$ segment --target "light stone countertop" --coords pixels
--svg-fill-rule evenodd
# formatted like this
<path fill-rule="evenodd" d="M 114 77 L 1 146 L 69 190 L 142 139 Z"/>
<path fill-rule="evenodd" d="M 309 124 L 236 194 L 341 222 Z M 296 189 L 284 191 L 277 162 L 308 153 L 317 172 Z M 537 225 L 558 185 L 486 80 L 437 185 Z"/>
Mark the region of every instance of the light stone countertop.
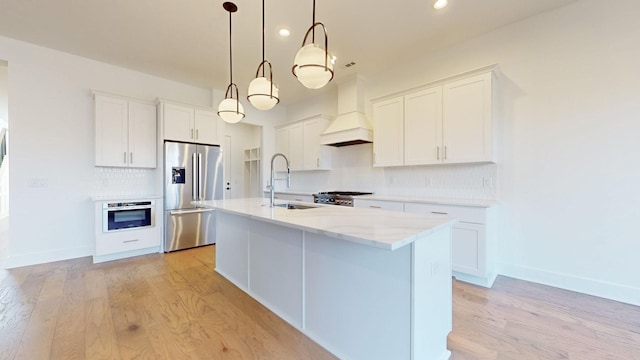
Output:
<path fill-rule="evenodd" d="M 480 207 L 488 208 L 497 204 L 496 200 L 465 199 L 441 198 L 429 198 L 383 195 L 378 195 L 374 193 L 373 195 L 362 195 L 355 197 L 356 199 L 373 200 L 379 201 L 400 202 L 421 203 L 428 204 L 451 205 L 457 206 Z M 293 190 L 294 191 L 284 190 L 279 190 L 274 193 L 297 195 L 306 195 L 311 196 L 318 192 L 309 192 Z M 268 194 L 268 189 L 264 192 Z"/>
<path fill-rule="evenodd" d="M 147 200 L 162 199 L 164 195 L 109 195 L 104 196 L 92 196 L 91 199 L 93 201 L 112 201 L 123 200 L 127 201 L 134 200 Z"/>
<path fill-rule="evenodd" d="M 431 218 L 421 214 L 411 214 L 373 209 L 314 204 L 316 208 L 299 210 L 291 210 L 280 207 L 270 208 L 269 199 L 261 198 L 245 198 L 239 199 L 204 201 L 195 201 L 191 203 L 198 207 L 211 208 L 288 227 L 319 234 L 360 244 L 390 250 L 396 250 L 415 241 L 419 238 L 454 224 L 456 220 L 452 218 Z M 290 201 L 278 203 L 303 204 L 310 205 L 301 202 Z"/>

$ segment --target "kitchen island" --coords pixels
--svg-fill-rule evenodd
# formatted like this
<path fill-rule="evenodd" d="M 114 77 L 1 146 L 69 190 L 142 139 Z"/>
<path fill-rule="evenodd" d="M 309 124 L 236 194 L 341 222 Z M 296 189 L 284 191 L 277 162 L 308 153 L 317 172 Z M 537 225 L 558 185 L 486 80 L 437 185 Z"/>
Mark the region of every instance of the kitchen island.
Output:
<path fill-rule="evenodd" d="M 446 359 L 451 355 L 446 346 L 446 338 L 452 326 L 451 232 L 452 219 L 434 219 L 422 215 L 334 206 L 321 206 L 305 209 L 288 209 L 284 207 L 269 207 L 268 199 L 253 198 L 216 201 L 192 202 L 196 206 L 217 209 L 216 232 L 216 271 L 285 320 L 341 359 Z"/>

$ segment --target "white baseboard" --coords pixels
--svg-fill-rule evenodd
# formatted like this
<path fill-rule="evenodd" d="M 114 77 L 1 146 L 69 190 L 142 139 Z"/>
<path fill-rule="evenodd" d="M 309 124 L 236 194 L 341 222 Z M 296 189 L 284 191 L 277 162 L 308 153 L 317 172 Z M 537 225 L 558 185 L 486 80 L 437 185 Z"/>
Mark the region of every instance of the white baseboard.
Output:
<path fill-rule="evenodd" d="M 5 260 L 4 265 L 5 269 L 9 269 L 26 266 L 41 264 L 52 262 L 72 259 L 76 258 L 85 257 L 93 255 L 93 246 L 89 247 L 69 248 L 46 252 L 32 253 L 15 256 L 8 256 Z"/>
<path fill-rule="evenodd" d="M 565 274 L 517 265 L 503 263 L 499 265 L 499 274 L 505 276 L 577 292 L 640 306 L 640 288 L 631 287 L 624 285 L 606 282 Z"/>

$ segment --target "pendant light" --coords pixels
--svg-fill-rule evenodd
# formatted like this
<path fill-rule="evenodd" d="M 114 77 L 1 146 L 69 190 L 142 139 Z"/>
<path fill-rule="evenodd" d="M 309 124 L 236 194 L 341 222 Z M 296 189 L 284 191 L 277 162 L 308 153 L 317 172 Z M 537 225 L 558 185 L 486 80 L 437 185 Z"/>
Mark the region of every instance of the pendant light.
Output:
<path fill-rule="evenodd" d="M 320 89 L 333 79 L 334 74 L 333 67 L 328 51 L 328 40 L 325 26 L 319 22 L 315 23 L 315 0 L 313 0 L 313 14 L 312 25 L 307 31 L 302 44 L 302 48 L 296 54 L 292 71 L 294 75 L 304 86 L 310 89 Z M 324 50 L 315 43 L 315 30 L 316 26 L 321 26 L 324 34 Z M 312 40 L 310 44 L 305 45 L 310 32 L 312 35 Z"/>
<path fill-rule="evenodd" d="M 278 95 L 279 89 L 273 84 L 272 69 L 271 63 L 265 59 L 265 9 L 264 0 L 262 0 L 262 61 L 259 65 L 256 72 L 256 78 L 250 82 L 247 97 L 253 106 L 260 110 L 271 110 L 279 101 Z M 269 78 L 265 77 L 265 66 L 268 65 L 269 71 Z M 261 68 L 262 70 L 262 76 L 259 76 Z"/>
<path fill-rule="evenodd" d="M 227 123 L 236 123 L 242 120 L 245 116 L 243 107 L 239 100 L 237 85 L 233 83 L 232 60 L 232 55 L 231 36 L 232 32 L 231 21 L 231 14 L 237 11 L 237 7 L 234 3 L 226 2 L 223 5 L 224 9 L 229 12 L 229 43 L 230 65 L 230 83 L 226 89 L 225 98 L 219 105 L 217 114 Z M 235 99 L 234 96 L 234 90 L 235 92 Z"/>

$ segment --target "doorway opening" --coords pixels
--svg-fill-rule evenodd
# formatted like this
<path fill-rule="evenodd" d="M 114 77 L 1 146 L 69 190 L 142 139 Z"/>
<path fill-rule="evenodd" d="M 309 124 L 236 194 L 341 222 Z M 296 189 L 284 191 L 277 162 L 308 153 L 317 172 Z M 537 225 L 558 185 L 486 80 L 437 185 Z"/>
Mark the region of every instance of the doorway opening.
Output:
<path fill-rule="evenodd" d="M 224 158 L 225 196 L 226 199 L 250 197 L 263 197 L 261 167 L 262 159 L 262 126 L 248 124 L 246 123 L 237 123 L 225 126 Z"/>

